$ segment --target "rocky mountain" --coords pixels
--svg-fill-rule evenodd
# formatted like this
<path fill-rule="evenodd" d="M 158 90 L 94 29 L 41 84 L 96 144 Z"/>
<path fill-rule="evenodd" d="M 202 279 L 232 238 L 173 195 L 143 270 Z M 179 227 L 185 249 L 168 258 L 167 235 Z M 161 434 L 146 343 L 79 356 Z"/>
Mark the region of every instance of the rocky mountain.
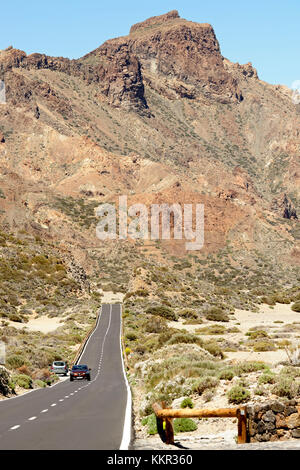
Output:
<path fill-rule="evenodd" d="M 232 63 L 223 56 L 212 26 L 183 20 L 175 10 L 132 26 L 128 36 L 110 40 L 80 59 L 72 60 L 35 53 L 30 55 L 11 47 L 0 52 L 0 78 L 5 82 L 7 103 L 0 105 L 0 212 L 2 229 L 11 232 L 26 231 L 58 247 L 65 256 L 70 256 L 91 275 L 100 272 L 105 277 L 98 259 L 99 252 L 107 259 L 123 249 L 124 244 L 107 245 L 96 238 L 95 229 L 97 221 L 94 210 L 100 203 L 117 201 L 118 195 L 128 195 L 129 202 L 205 203 L 205 244 L 203 250 L 192 254 L 200 258 L 229 246 L 244 259 L 253 259 L 253 252 L 261 253 L 288 265 L 300 265 L 299 225 L 300 175 L 300 107 L 292 102 L 292 91 L 281 85 L 274 86 L 259 80 L 257 72 L 250 63 L 243 65 Z M 148 257 L 156 253 L 162 263 L 166 252 L 175 256 L 186 256 L 184 241 L 170 240 L 154 246 L 150 242 L 129 244 L 127 248 Z M 126 276 L 121 284 L 126 291 Z"/>

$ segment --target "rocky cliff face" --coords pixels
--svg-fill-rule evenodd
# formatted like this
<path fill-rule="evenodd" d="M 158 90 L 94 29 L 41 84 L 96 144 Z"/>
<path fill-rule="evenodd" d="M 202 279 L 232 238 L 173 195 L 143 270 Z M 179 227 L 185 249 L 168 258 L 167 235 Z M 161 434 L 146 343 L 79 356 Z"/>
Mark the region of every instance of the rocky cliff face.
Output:
<path fill-rule="evenodd" d="M 62 58 L 55 58 L 40 54 L 32 54 L 28 56 L 22 51 L 11 49 L 0 54 L 0 72 L 2 77 L 10 71 L 16 68 L 23 68 L 27 70 L 40 70 L 44 69 L 64 73 L 70 76 L 78 77 L 90 84 L 92 82 L 97 83 L 99 92 L 106 96 L 109 104 L 115 106 L 131 107 L 139 109 L 147 108 L 146 102 L 144 96 L 144 89 L 139 62 L 135 56 L 129 53 L 127 45 L 123 44 L 116 50 L 107 46 L 103 47 L 99 53 L 99 62 L 93 66 L 86 65 L 79 61 Z"/>
<path fill-rule="evenodd" d="M 242 97 L 236 80 L 229 74 L 224 66 L 220 48 L 212 26 L 208 24 L 199 24 L 180 19 L 177 12 L 171 12 L 171 14 L 156 17 L 132 27 L 128 39 L 131 49 L 137 56 L 141 62 L 145 71 L 158 80 L 166 80 L 179 96 L 183 97 L 194 98 L 204 95 L 218 100 L 222 102 L 240 101 Z"/>
<path fill-rule="evenodd" d="M 64 73 L 81 78 L 89 83 L 94 82 L 98 84 L 99 92 L 107 97 L 109 104 L 116 106 L 121 106 L 142 111 L 148 107 L 144 94 L 144 73 L 148 83 L 156 89 L 164 82 L 164 87 L 172 90 L 174 98 L 183 97 L 194 99 L 203 95 L 226 103 L 242 101 L 243 97 L 238 85 L 238 80 L 232 76 L 226 69 L 214 31 L 210 24 L 199 24 L 180 19 L 177 10 L 167 14 L 147 20 L 132 27 L 129 36 L 108 41 L 94 51 L 79 60 L 71 60 L 64 58 L 56 58 L 37 53 L 27 56 L 23 51 L 11 49 L 2 52 L 0 56 L 0 73 L 3 75 L 14 68 L 24 68 L 28 70 L 47 69 Z"/>
<path fill-rule="evenodd" d="M 139 78 L 146 80 L 148 84 L 158 90 L 162 87 L 166 89 L 165 93 L 170 97 L 176 98 L 183 97 L 193 99 L 204 95 L 218 100 L 222 102 L 237 102 L 243 99 L 237 80 L 231 76 L 225 68 L 217 39 L 211 24 L 199 24 L 180 19 L 177 10 L 163 15 L 151 18 L 132 27 L 128 36 L 106 42 L 105 44 L 81 59 L 83 63 L 92 63 L 100 64 L 109 57 L 118 57 L 119 51 L 125 49 L 127 53 L 126 59 L 130 62 L 130 57 L 142 70 L 142 74 Z M 119 80 L 120 74 L 123 68 L 119 68 Z M 137 94 L 142 99 L 142 93 Z"/>

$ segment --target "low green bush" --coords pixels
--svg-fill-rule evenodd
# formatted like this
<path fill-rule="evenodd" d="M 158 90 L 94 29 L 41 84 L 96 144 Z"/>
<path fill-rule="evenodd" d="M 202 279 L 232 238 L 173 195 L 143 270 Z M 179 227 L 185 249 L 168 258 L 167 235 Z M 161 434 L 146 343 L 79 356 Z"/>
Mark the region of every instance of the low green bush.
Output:
<path fill-rule="evenodd" d="M 178 344 L 182 343 L 189 344 L 202 344 L 201 340 L 197 336 L 190 333 L 179 332 L 177 333 L 172 335 L 170 339 L 168 340 L 168 344 Z"/>
<path fill-rule="evenodd" d="M 12 377 L 12 382 L 21 387 L 21 388 L 28 389 L 33 388 L 33 383 L 32 379 L 28 375 L 22 374 L 17 374 L 13 376 Z"/>
<path fill-rule="evenodd" d="M 228 316 L 221 308 L 217 307 L 212 307 L 205 315 L 206 319 L 210 321 L 224 322 L 228 322 L 229 321 L 229 317 Z"/>
<path fill-rule="evenodd" d="M 258 396 L 264 396 L 265 394 L 265 392 L 263 388 L 259 387 L 258 387 L 254 390 L 254 394 Z"/>
<path fill-rule="evenodd" d="M 129 341 L 133 341 L 137 339 L 137 334 L 135 332 L 131 331 L 130 331 L 126 333 L 126 339 Z"/>
<path fill-rule="evenodd" d="M 208 325 L 208 326 L 201 328 L 197 329 L 196 332 L 197 334 L 204 335 L 221 335 L 225 333 L 226 332 L 226 328 L 222 325 Z"/>
<path fill-rule="evenodd" d="M 277 349 L 275 344 L 271 341 L 269 341 L 265 340 L 267 341 L 257 341 L 253 346 L 253 351 L 258 352 L 273 351 Z"/>
<path fill-rule="evenodd" d="M 178 311 L 178 315 L 186 319 L 197 319 L 198 317 L 198 316 L 197 312 L 191 309 L 185 308 L 187 309 L 185 309 Z"/>
<path fill-rule="evenodd" d="M 241 362 L 237 364 L 233 367 L 233 369 L 236 375 L 239 376 L 253 372 L 256 372 L 260 370 L 269 370 L 268 366 L 266 366 L 263 362 L 249 361 L 244 361 L 246 362 Z"/>
<path fill-rule="evenodd" d="M 190 409 L 194 408 L 194 405 L 192 400 L 190 400 L 192 399 L 188 397 L 184 399 L 183 399 L 181 403 L 180 407 L 184 409 L 185 408 L 190 408 Z"/>
<path fill-rule="evenodd" d="M 263 296 L 261 300 L 262 300 L 262 302 L 268 305 L 273 306 L 276 304 L 276 298 L 275 300 L 274 296 L 270 295 L 268 296 Z"/>
<path fill-rule="evenodd" d="M 177 317 L 174 311 L 169 307 L 167 306 L 162 305 L 158 306 L 152 306 L 147 308 L 146 313 L 154 315 L 160 316 L 169 320 L 177 320 Z"/>
<path fill-rule="evenodd" d="M 299 391 L 299 383 L 295 381 L 296 380 L 292 377 L 287 377 L 283 376 L 279 378 L 278 382 L 274 385 L 271 392 L 279 397 L 286 397 L 290 399 L 291 399 L 298 395 Z"/>
<path fill-rule="evenodd" d="M 275 301 L 276 302 L 282 304 L 290 304 L 291 300 L 287 295 L 288 294 L 282 293 L 275 293 L 273 297 Z"/>
<path fill-rule="evenodd" d="M 38 379 L 36 380 L 35 380 L 33 384 L 34 384 L 34 386 L 42 388 L 46 387 L 46 383 L 43 381 Z"/>
<path fill-rule="evenodd" d="M 275 382 L 275 374 L 270 372 L 265 372 L 267 373 L 264 373 L 259 377 L 258 382 L 260 384 L 274 384 Z"/>
<path fill-rule="evenodd" d="M 157 434 L 157 426 L 156 415 L 153 413 L 143 418 L 142 423 L 143 426 L 147 426 L 147 432 L 149 435 L 153 435 Z"/>
<path fill-rule="evenodd" d="M 160 333 L 164 331 L 166 327 L 166 320 L 160 317 L 156 317 L 154 316 L 146 320 L 144 327 L 145 331 L 148 333 Z"/>
<path fill-rule="evenodd" d="M 6 366 L 9 368 L 15 369 L 19 368 L 24 365 L 28 365 L 28 361 L 21 356 L 22 355 L 15 354 L 11 354 L 13 355 L 8 355 L 6 359 Z"/>
<path fill-rule="evenodd" d="M 254 331 L 248 331 L 245 335 L 250 337 L 250 339 L 267 338 L 268 338 L 268 334 L 263 330 L 256 330 Z"/>
<path fill-rule="evenodd" d="M 296 312 L 300 312 L 300 301 L 295 302 L 292 306 L 291 309 Z"/>
<path fill-rule="evenodd" d="M 202 395 L 205 390 L 216 388 L 219 383 L 219 379 L 215 377 L 207 376 L 201 378 L 196 381 L 193 387 L 193 391 L 199 394 L 200 395 Z"/>
<path fill-rule="evenodd" d="M 233 370 L 231 369 L 223 369 L 219 374 L 219 379 L 224 380 L 230 381 L 234 378 L 235 374 Z"/>
<path fill-rule="evenodd" d="M 250 398 L 250 392 L 245 388 L 241 386 L 237 385 L 231 388 L 227 393 L 228 400 L 230 403 L 239 404 L 248 401 Z"/>
<path fill-rule="evenodd" d="M 225 358 L 222 350 L 218 343 L 214 341 L 203 342 L 202 347 L 205 349 L 212 355 L 221 359 Z"/>
<path fill-rule="evenodd" d="M 197 429 L 197 425 L 195 421 L 193 419 L 189 418 L 176 418 L 175 420 L 174 418 L 173 425 L 174 433 L 176 434 L 182 432 L 191 432 L 196 430 Z"/>

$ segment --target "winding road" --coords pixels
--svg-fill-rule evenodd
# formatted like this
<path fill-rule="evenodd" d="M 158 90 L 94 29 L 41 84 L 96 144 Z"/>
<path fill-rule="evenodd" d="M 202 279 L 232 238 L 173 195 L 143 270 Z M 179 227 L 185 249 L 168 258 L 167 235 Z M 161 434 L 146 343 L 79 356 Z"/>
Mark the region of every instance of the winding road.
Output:
<path fill-rule="evenodd" d="M 108 450 L 127 449 L 130 441 L 131 417 L 131 396 L 124 370 L 120 344 L 121 324 L 121 304 L 103 304 L 101 310 L 96 327 L 86 344 L 78 363 L 87 364 L 91 369 L 91 381 L 76 380 L 72 382 L 65 380 L 49 388 L 38 389 L 18 397 L 0 401 L 0 450 L 95 450 L 104 449 Z"/>

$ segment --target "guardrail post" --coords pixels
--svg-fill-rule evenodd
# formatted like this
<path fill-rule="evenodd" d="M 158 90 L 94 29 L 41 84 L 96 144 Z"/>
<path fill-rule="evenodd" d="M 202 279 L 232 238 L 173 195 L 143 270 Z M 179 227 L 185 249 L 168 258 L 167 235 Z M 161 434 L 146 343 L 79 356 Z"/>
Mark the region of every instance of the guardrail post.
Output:
<path fill-rule="evenodd" d="M 242 444 L 247 443 L 247 437 L 248 439 L 247 430 L 247 409 L 246 407 L 242 407 L 237 409 L 238 427 L 238 444 Z"/>
<path fill-rule="evenodd" d="M 172 419 L 171 419 L 167 417 L 162 418 L 158 416 L 157 415 L 159 411 L 159 410 L 166 409 L 166 405 L 165 402 L 161 402 L 163 403 L 154 403 L 153 406 L 152 406 L 156 416 L 157 427 L 158 433 L 162 441 L 167 444 L 174 444 L 174 432 L 172 423 Z"/>
<path fill-rule="evenodd" d="M 174 444 L 174 432 L 173 428 L 172 419 L 168 417 L 167 416 L 164 420 L 165 425 L 166 443 L 167 444 Z M 167 408 L 166 404 L 163 400 L 162 404 L 162 408 L 165 409 Z"/>
<path fill-rule="evenodd" d="M 164 427 L 164 422 L 163 418 L 158 417 L 157 412 L 158 414 L 158 411 L 162 409 L 162 408 L 161 404 L 157 403 L 154 403 L 152 407 L 155 413 L 156 417 L 157 430 L 159 435 L 161 439 L 165 444 L 166 440 L 166 435 Z"/>

